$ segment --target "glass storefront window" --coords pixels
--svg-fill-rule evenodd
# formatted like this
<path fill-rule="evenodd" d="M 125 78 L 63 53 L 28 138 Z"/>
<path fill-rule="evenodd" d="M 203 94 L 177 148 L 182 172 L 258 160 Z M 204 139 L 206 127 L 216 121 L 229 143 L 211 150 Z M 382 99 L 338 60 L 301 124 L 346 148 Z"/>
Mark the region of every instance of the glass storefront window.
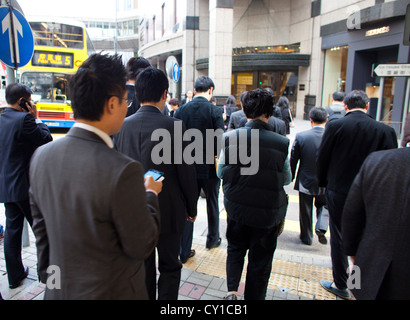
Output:
<path fill-rule="evenodd" d="M 332 105 L 332 96 L 335 91 L 345 91 L 346 76 L 347 62 L 348 50 L 348 46 L 343 46 L 339 47 L 336 47 L 326 50 L 325 57 L 324 77 L 323 84 L 322 106 L 326 107 Z"/>
<path fill-rule="evenodd" d="M 253 90 L 254 86 L 254 73 L 234 73 L 232 76 L 232 86 L 231 91 L 232 93 L 236 98 L 239 105 L 239 99 L 241 94 L 246 91 L 250 91 Z"/>
<path fill-rule="evenodd" d="M 297 73 L 290 71 L 257 71 L 250 73 L 234 73 L 232 76 L 232 85 L 231 92 L 237 99 L 238 105 L 240 96 L 245 91 L 250 91 L 256 88 L 270 88 L 274 91 L 275 102 L 277 102 L 281 96 L 285 96 L 288 98 L 292 112 L 295 116 L 296 111 L 297 97 L 297 91 L 298 77 Z"/>

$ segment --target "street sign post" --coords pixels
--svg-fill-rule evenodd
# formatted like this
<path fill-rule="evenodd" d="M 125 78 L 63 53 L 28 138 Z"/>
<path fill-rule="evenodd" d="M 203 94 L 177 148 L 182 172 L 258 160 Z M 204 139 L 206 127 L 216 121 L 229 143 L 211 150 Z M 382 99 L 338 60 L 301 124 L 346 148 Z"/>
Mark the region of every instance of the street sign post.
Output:
<path fill-rule="evenodd" d="M 380 64 L 374 69 L 374 73 L 379 77 L 410 77 L 410 64 Z"/>
<path fill-rule="evenodd" d="M 5 64 L 11 68 L 17 69 L 17 68 L 22 67 L 29 63 L 34 52 L 34 37 L 30 25 L 22 14 L 22 13 L 17 10 L 7 6 L 1 6 L 0 11 L 0 59 Z"/>

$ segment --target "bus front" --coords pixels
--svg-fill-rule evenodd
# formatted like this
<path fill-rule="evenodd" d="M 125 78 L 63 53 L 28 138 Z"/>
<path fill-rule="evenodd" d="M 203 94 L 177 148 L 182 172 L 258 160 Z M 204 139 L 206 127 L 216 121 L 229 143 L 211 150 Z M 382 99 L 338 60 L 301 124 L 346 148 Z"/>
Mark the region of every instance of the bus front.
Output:
<path fill-rule="evenodd" d="M 33 57 L 30 63 L 26 66 L 20 69 L 20 82 L 29 86 L 33 90 L 32 100 L 37 104 L 38 116 L 48 127 L 63 128 L 69 128 L 73 126 L 74 122 L 73 113 L 71 107 L 69 84 L 71 78 L 82 64 L 87 58 L 86 30 L 81 24 L 54 22 L 33 22 L 30 23 L 34 35 L 35 45 Z"/>

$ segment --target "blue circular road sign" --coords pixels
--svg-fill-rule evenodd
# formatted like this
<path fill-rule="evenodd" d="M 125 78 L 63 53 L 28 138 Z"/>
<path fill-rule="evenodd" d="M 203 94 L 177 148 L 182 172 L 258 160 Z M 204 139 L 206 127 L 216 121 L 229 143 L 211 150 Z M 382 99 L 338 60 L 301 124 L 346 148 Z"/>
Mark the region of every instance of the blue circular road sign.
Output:
<path fill-rule="evenodd" d="M 180 78 L 180 68 L 178 63 L 176 61 L 173 66 L 172 72 L 173 76 L 173 80 L 176 82 L 178 82 Z"/>
<path fill-rule="evenodd" d="M 3 63 L 12 68 L 22 67 L 28 64 L 33 56 L 34 48 L 34 37 L 30 25 L 22 14 L 22 13 L 15 9 L 10 10 L 6 5 L 0 8 L 0 59 Z"/>

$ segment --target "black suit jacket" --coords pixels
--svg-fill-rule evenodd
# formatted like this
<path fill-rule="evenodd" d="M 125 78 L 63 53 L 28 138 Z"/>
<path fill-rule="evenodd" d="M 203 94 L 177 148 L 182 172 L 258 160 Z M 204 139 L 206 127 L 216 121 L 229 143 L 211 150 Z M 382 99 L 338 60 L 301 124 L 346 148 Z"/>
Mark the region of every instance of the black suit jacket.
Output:
<path fill-rule="evenodd" d="M 140 104 L 136 96 L 135 87 L 135 86 L 131 84 L 127 84 L 126 86 L 128 91 L 127 102 L 129 105 L 126 117 L 128 117 L 134 114 L 139 110 L 140 106 Z"/>
<path fill-rule="evenodd" d="M 280 119 L 275 116 L 271 116 L 268 121 L 268 123 L 270 126 L 271 130 L 281 135 L 286 136 L 286 126 L 284 121 Z M 239 124 L 239 128 L 241 128 L 245 126 L 248 121 L 246 117 L 242 117 L 244 118 L 241 118 Z"/>
<path fill-rule="evenodd" d="M 48 142 L 52 141 L 52 137 L 48 128 L 44 123 L 36 124 L 34 117 L 30 114 L 18 111 L 8 107 L 0 117 L 0 203 L 25 201 L 29 199 L 29 168 L 30 160 L 36 148 Z"/>
<path fill-rule="evenodd" d="M 141 106 L 138 112 L 132 116 L 126 119 L 121 130 L 114 138 L 115 146 L 117 150 L 138 161 L 142 164 L 145 172 L 151 169 L 155 169 L 164 173 L 163 189 L 158 197 L 161 215 L 161 232 L 173 232 L 182 233 L 187 216 L 194 217 L 197 215 L 197 207 L 198 193 L 196 180 L 191 178 L 196 176 L 195 166 L 187 165 L 182 156 L 183 149 L 186 147 L 187 143 L 182 141 L 185 128 L 183 122 L 174 118 L 163 115 L 159 109 L 153 106 Z M 160 154 L 162 157 L 161 149 L 169 149 L 163 155 L 166 163 L 159 164 L 154 154 Z M 152 133 L 157 129 L 161 129 L 161 132 L 166 136 L 165 140 L 155 138 Z M 180 158 L 174 158 L 176 152 Z"/>
<path fill-rule="evenodd" d="M 202 163 L 195 164 L 197 172 L 197 178 L 204 179 L 217 178 L 216 174 L 215 163 L 207 164 L 206 157 L 207 159 L 207 153 L 211 153 L 213 151 L 206 148 L 206 130 L 210 129 L 215 130 L 221 130 L 218 134 L 221 138 L 224 131 L 224 123 L 222 115 L 222 110 L 208 101 L 205 97 L 195 97 L 192 101 L 177 109 L 174 117 L 183 121 L 187 129 L 197 129 L 202 133 L 203 141 L 203 158 Z M 220 149 L 215 138 L 214 145 L 213 156 L 217 156 Z"/>
<path fill-rule="evenodd" d="M 290 163 L 292 175 L 292 181 L 296 177 L 295 185 L 295 189 L 299 191 L 299 183 L 301 183 L 303 187 L 308 190 L 311 195 L 319 195 L 319 187 L 317 179 L 316 164 L 316 158 L 324 132 L 324 128 L 320 126 L 316 126 L 311 129 L 297 134 L 292 149 Z M 298 162 L 300 162 L 298 171 L 296 176 L 296 169 Z"/>
<path fill-rule="evenodd" d="M 317 160 L 317 169 L 319 184 L 320 187 L 326 187 L 330 190 L 342 194 L 347 195 L 351 185 L 355 177 L 364 161 L 369 154 L 375 151 L 391 149 L 398 147 L 397 137 L 394 129 L 373 119 L 367 114 L 361 111 L 348 112 L 343 118 L 331 122 L 327 124 L 320 148 Z"/>
<path fill-rule="evenodd" d="M 410 231 L 410 148 L 404 148 L 372 153 L 366 160 L 352 185 L 345 204 L 342 221 L 342 234 L 344 253 L 350 256 L 355 256 L 355 265 L 360 267 L 361 282 L 361 290 L 352 290 L 357 299 L 375 299 L 384 279 L 388 277 L 389 298 L 394 299 L 410 299 Z"/>

